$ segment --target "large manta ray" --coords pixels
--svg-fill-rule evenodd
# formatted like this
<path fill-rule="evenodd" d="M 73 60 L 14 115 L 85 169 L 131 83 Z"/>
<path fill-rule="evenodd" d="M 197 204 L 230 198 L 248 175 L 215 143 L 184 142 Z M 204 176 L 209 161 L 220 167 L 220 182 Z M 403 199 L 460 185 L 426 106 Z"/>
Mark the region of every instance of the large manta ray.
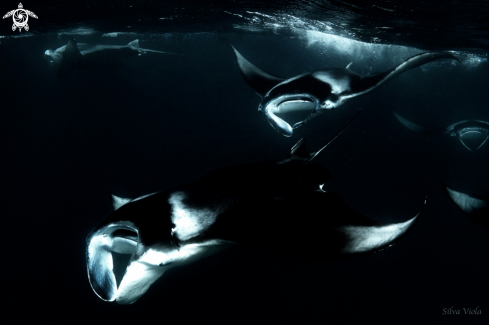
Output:
<path fill-rule="evenodd" d="M 385 72 L 370 76 L 363 76 L 351 70 L 351 63 L 345 68 L 326 68 L 302 74 L 288 79 L 276 76 L 259 69 L 247 60 L 230 44 L 234 52 L 239 69 L 245 80 L 262 99 L 259 110 L 264 113 L 272 127 L 284 136 L 289 137 L 293 134 L 293 130 L 301 126 L 313 117 L 325 111 L 337 108 L 344 104 L 348 99 L 365 94 L 371 91 L 387 81 L 409 70 L 436 60 L 445 59 L 459 60 L 453 55 L 446 53 L 422 53 L 414 56 L 397 66 Z M 306 117 L 291 125 L 278 115 L 282 115 L 301 112 Z"/>
<path fill-rule="evenodd" d="M 323 191 L 323 185 L 330 177 L 329 171 L 319 164 L 311 161 L 324 147 L 316 153 L 308 154 L 302 139 L 292 149 L 290 154 L 282 160 L 227 167 L 213 171 L 195 182 L 130 200 L 113 196 L 114 212 L 88 236 L 86 253 L 89 281 L 95 293 L 105 301 L 116 301 L 121 304 L 134 303 L 168 269 L 191 262 L 234 244 L 242 244 L 258 248 L 272 253 L 300 258 L 321 260 L 353 257 L 376 252 L 392 245 L 411 228 L 418 216 L 401 223 L 381 223 L 359 214 L 350 208 L 339 194 Z M 118 287 L 113 270 L 112 252 L 132 255 Z"/>
<path fill-rule="evenodd" d="M 56 69 L 60 76 L 66 76 L 71 70 L 83 67 L 91 67 L 117 63 L 121 58 L 141 55 L 147 52 L 152 52 L 165 54 L 180 55 L 174 53 L 145 49 L 139 47 L 139 40 L 137 39 L 125 45 L 101 45 L 89 46 L 84 43 L 78 44 L 75 39 L 71 38 L 67 44 L 55 50 L 46 50 L 44 54 L 44 59 L 48 61 L 54 69 Z"/>
<path fill-rule="evenodd" d="M 430 128 L 420 125 L 408 120 L 397 113 L 393 112 L 394 115 L 403 126 L 414 132 L 418 132 L 428 134 L 440 133 L 449 135 L 452 137 L 456 137 L 464 147 L 470 151 L 474 151 L 479 149 L 486 143 L 489 138 L 489 122 L 480 120 L 466 120 L 454 123 L 445 128 Z"/>

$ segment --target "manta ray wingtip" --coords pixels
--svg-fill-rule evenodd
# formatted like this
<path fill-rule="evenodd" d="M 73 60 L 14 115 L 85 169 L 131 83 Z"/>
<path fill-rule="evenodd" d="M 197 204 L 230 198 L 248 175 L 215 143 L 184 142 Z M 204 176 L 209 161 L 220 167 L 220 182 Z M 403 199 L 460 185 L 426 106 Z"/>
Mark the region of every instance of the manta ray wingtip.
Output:
<path fill-rule="evenodd" d="M 113 207 L 115 211 L 116 210 L 118 209 L 122 206 L 128 203 L 128 202 L 132 200 L 129 198 L 125 198 L 119 197 L 113 194 L 111 194 Z"/>
<path fill-rule="evenodd" d="M 454 204 L 467 216 L 474 222 L 483 227 L 489 230 L 489 195 L 475 195 L 462 192 L 456 190 L 451 188 L 448 185 L 444 184 L 443 185 L 447 194 Z"/>
<path fill-rule="evenodd" d="M 266 72 L 257 67 L 250 62 L 243 56 L 239 52 L 227 39 L 221 38 L 219 40 L 226 41 L 231 47 L 235 55 L 235 59 L 242 76 L 248 84 L 259 96 L 263 98 L 268 91 L 278 84 L 285 80 L 285 79 Z M 285 136 L 290 136 L 291 132 L 289 132 L 290 134 Z"/>

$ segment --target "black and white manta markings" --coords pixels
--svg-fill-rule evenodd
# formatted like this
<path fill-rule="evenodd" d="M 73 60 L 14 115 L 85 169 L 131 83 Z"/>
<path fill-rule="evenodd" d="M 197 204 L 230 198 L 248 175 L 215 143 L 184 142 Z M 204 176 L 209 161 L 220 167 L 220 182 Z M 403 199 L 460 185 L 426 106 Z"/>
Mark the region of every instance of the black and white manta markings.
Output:
<path fill-rule="evenodd" d="M 43 57 L 50 63 L 52 67 L 56 69 L 59 75 L 64 76 L 74 69 L 85 67 L 102 66 L 116 63 L 122 58 L 136 56 L 149 52 L 165 54 L 180 55 L 173 53 L 146 49 L 140 48 L 138 39 L 131 42 L 126 45 L 101 45 L 89 46 L 84 43 L 78 44 L 72 37 L 67 44 L 55 50 L 46 50 Z"/>
<path fill-rule="evenodd" d="M 401 223 L 381 223 L 361 215 L 350 208 L 339 194 L 323 191 L 323 185 L 330 177 L 328 170 L 311 160 L 325 147 L 312 155 L 307 152 L 302 139 L 292 149 L 290 154 L 282 160 L 235 166 L 215 170 L 195 182 L 141 197 L 133 200 L 113 197 L 115 211 L 87 237 L 87 267 L 90 284 L 97 295 L 105 301 L 116 301 L 121 304 L 129 304 L 138 300 L 167 269 L 194 261 L 234 244 L 244 244 L 277 254 L 315 260 L 348 258 L 375 252 L 392 245 L 410 229 L 419 215 Z M 113 270 L 112 252 L 131 255 L 126 271 L 118 286 Z"/>
<path fill-rule="evenodd" d="M 409 70 L 436 60 L 445 59 L 459 60 L 453 55 L 446 53 L 422 53 L 414 56 L 397 66 L 385 72 L 370 76 L 362 76 L 351 69 L 351 63 L 345 68 L 326 68 L 303 74 L 287 79 L 267 73 L 255 66 L 247 60 L 231 45 L 234 52 L 239 69 L 244 79 L 262 99 L 259 110 L 264 113 L 272 127 L 284 136 L 289 137 L 293 134 L 293 130 L 301 126 L 315 116 L 326 111 L 341 107 L 348 99 L 365 94 L 373 90 L 387 81 Z M 278 115 L 301 112 L 306 116 L 292 126 Z"/>
<path fill-rule="evenodd" d="M 445 128 L 430 128 L 416 124 L 394 112 L 393 113 L 394 115 L 403 126 L 414 132 L 427 133 L 425 134 L 443 133 L 451 136 L 452 137 L 456 137 L 465 148 L 471 151 L 477 150 L 485 144 L 489 138 L 489 122 L 478 120 L 466 120 L 454 123 Z"/>

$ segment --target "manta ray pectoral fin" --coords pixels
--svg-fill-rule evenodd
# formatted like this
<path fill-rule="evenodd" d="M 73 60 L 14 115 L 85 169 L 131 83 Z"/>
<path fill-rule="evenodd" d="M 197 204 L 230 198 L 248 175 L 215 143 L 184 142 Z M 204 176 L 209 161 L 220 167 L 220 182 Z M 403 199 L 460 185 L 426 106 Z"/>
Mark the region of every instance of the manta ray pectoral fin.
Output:
<path fill-rule="evenodd" d="M 408 129 L 414 132 L 420 132 L 427 133 L 435 130 L 416 124 L 406 119 L 398 114 L 394 112 L 393 113 L 393 114 L 400 123 Z"/>
<path fill-rule="evenodd" d="M 445 186 L 446 191 L 450 198 L 457 206 L 461 211 L 468 215 L 470 219 L 482 226 L 489 229 L 489 196 L 472 195 L 455 190 Z"/>
<path fill-rule="evenodd" d="M 421 211 L 414 217 L 404 222 L 396 223 L 388 223 L 372 225 L 351 225 L 340 227 L 338 230 L 344 235 L 346 244 L 340 254 L 365 254 L 375 252 L 391 246 L 396 243 L 399 239 L 409 231 L 423 211 L 426 204 L 426 198 Z"/>
<path fill-rule="evenodd" d="M 344 248 L 341 254 L 362 254 L 374 252 L 390 246 L 394 243 L 411 228 L 417 218 L 417 216 L 405 222 L 394 224 L 388 224 L 376 226 L 343 226 L 340 230 L 345 236 L 348 243 Z"/>
<path fill-rule="evenodd" d="M 409 70 L 434 61 L 442 59 L 451 59 L 460 62 L 458 58 L 448 53 L 436 52 L 429 52 L 416 55 L 408 59 L 396 67 L 388 71 L 376 75 L 363 77 L 359 80 L 351 85 L 352 97 L 364 94 L 376 88 L 385 82 Z"/>
<path fill-rule="evenodd" d="M 264 97 L 267 92 L 285 79 L 268 73 L 262 70 L 255 66 L 243 57 L 234 47 L 230 42 L 225 39 L 219 39 L 225 41 L 229 43 L 234 52 L 237 64 L 242 75 L 245 80 L 250 86 L 259 96 Z"/>
<path fill-rule="evenodd" d="M 122 206 L 128 203 L 128 202 L 132 200 L 128 198 L 124 198 L 116 196 L 112 194 L 112 202 L 114 210 L 116 210 L 120 208 Z"/>
<path fill-rule="evenodd" d="M 115 299 L 118 304 L 132 304 L 141 297 L 158 278 L 160 278 L 169 267 L 151 265 L 137 260 L 133 260 L 128 267 L 124 276 L 121 282 Z"/>

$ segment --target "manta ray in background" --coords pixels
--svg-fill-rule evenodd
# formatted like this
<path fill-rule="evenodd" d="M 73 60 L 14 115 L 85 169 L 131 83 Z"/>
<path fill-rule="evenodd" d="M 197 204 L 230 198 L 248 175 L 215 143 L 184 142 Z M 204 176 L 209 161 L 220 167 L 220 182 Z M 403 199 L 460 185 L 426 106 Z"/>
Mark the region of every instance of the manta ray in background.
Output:
<path fill-rule="evenodd" d="M 489 137 L 489 122 L 478 120 L 466 120 L 452 124 L 445 128 L 429 128 L 416 124 L 393 112 L 394 115 L 403 126 L 414 132 L 418 132 L 428 134 L 444 133 L 452 137 L 456 137 L 465 148 L 471 151 L 479 150 L 487 141 Z"/>
<path fill-rule="evenodd" d="M 303 74 L 287 79 L 273 75 L 262 70 L 255 66 L 247 60 L 228 42 L 233 49 L 240 72 L 245 80 L 262 99 L 258 110 L 264 113 L 272 127 L 284 136 L 289 137 L 293 134 L 293 130 L 301 126 L 315 116 L 326 111 L 341 107 L 348 99 L 368 93 L 387 81 L 409 70 L 436 60 L 445 59 L 456 60 L 460 62 L 458 58 L 448 53 L 434 52 L 422 53 L 414 56 L 397 66 L 385 72 L 370 76 L 362 76 L 351 69 L 352 62 L 345 68 L 326 68 Z M 292 126 L 279 115 L 292 115 L 301 115 L 298 122 Z"/>
<path fill-rule="evenodd" d="M 457 137 L 461 144 L 470 151 L 475 151 L 482 147 L 487 141 L 489 137 L 489 122 L 478 120 L 466 120 L 452 124 L 445 128 L 430 128 L 416 124 L 406 119 L 393 111 L 394 115 L 402 125 L 412 131 L 428 134 L 446 134 L 452 137 Z M 446 192 L 455 205 L 474 222 L 484 227 L 489 229 L 489 195 L 480 195 L 465 193 L 445 186 Z"/>
<path fill-rule="evenodd" d="M 81 67 L 103 66 L 104 65 L 118 63 L 121 58 L 136 56 L 149 52 L 159 53 L 163 54 L 180 55 L 173 53 L 140 48 L 138 38 L 126 45 L 101 45 L 89 46 L 84 43 L 77 44 L 76 40 L 71 37 L 67 44 L 55 50 L 46 50 L 43 57 L 58 71 L 59 75 L 64 76 L 72 70 Z"/>
<path fill-rule="evenodd" d="M 394 244 L 412 227 L 420 213 L 407 221 L 398 223 L 383 223 L 375 221 L 356 212 L 348 206 L 339 194 L 323 191 L 323 185 L 330 177 L 329 171 L 312 160 L 322 150 L 335 138 L 318 151 L 311 154 L 306 151 L 304 141 L 300 140 L 291 150 L 290 154 L 281 160 L 234 166 L 215 170 L 195 182 L 130 200 L 113 196 L 114 212 L 99 226 L 88 235 L 86 252 L 88 277 L 94 292 L 105 301 L 116 301 L 121 304 L 131 304 L 141 297 L 156 280 L 168 269 L 195 261 L 234 244 L 243 244 L 273 253 L 305 259 L 324 260 L 354 257 L 376 252 Z M 113 270 L 113 252 L 131 256 L 124 274 L 118 286 Z"/>

